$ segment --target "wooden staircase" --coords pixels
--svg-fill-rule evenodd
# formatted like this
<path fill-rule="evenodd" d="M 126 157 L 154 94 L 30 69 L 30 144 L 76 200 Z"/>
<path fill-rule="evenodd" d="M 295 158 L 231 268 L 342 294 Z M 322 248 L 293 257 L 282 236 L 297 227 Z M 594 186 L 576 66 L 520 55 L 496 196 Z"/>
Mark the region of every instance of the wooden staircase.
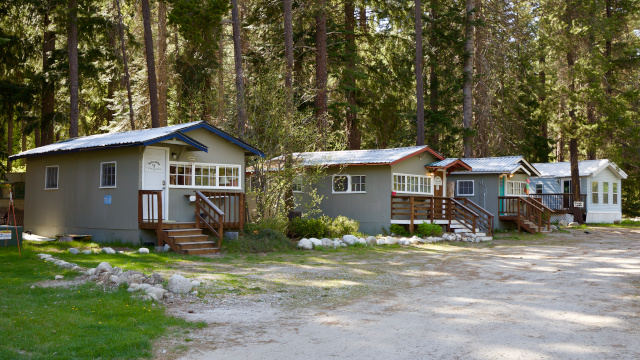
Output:
<path fill-rule="evenodd" d="M 458 234 L 469 233 L 475 233 L 476 237 L 479 241 L 489 241 L 493 240 L 493 236 L 480 228 L 475 228 L 475 232 L 470 229 L 465 225 L 456 220 L 452 220 L 449 226 L 451 232 Z"/>
<path fill-rule="evenodd" d="M 501 196 L 499 199 L 500 214 L 498 219 L 503 220 L 514 221 L 518 226 L 518 231 L 526 231 L 533 234 L 540 233 L 550 233 L 550 218 L 552 210 L 546 206 L 537 198 L 533 198 L 509 196 Z"/>
<path fill-rule="evenodd" d="M 177 253 L 193 255 L 209 254 L 221 252 L 217 240 L 213 241 L 209 239 L 209 235 L 203 234 L 203 229 L 197 228 L 195 222 L 163 222 L 164 241 Z"/>

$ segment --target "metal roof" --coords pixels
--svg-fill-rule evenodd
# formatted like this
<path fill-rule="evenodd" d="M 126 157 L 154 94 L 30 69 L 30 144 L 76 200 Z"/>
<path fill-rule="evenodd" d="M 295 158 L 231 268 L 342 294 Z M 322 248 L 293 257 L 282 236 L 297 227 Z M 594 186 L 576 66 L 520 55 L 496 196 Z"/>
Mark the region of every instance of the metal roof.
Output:
<path fill-rule="evenodd" d="M 623 179 L 627 179 L 627 174 L 614 163 L 606 159 L 599 159 L 597 160 L 587 160 L 578 162 L 579 176 L 596 176 L 603 170 L 608 167 L 619 177 Z M 571 169 L 570 162 L 558 162 L 556 163 L 537 163 L 533 164 L 539 171 L 542 177 L 571 177 Z"/>
<path fill-rule="evenodd" d="M 506 156 L 504 157 L 472 158 L 462 158 L 464 162 L 472 167 L 472 171 L 468 172 L 457 171 L 452 173 L 455 174 L 482 173 L 498 173 L 502 174 L 507 173 L 514 173 L 522 168 L 525 172 L 529 172 L 533 176 L 539 175 L 538 171 L 525 160 L 523 156 Z"/>
<path fill-rule="evenodd" d="M 315 152 L 294 153 L 293 158 L 298 160 L 302 166 L 326 166 L 349 165 L 376 165 L 393 164 L 412 156 L 428 151 L 437 158 L 444 159 L 443 156 L 426 145 L 422 146 L 418 146 L 386 149 L 360 150 L 329 151 Z M 281 156 L 273 160 L 281 160 Z"/>
<path fill-rule="evenodd" d="M 208 130 L 243 148 L 247 151 L 260 156 L 264 156 L 264 153 L 240 140 L 213 126 L 208 124 L 203 121 L 197 121 L 188 123 L 164 127 L 116 133 L 100 134 L 75 138 L 36 148 L 11 156 L 10 160 L 48 154 L 84 151 L 102 149 L 154 144 L 164 140 L 175 138 L 179 139 L 201 151 L 208 151 L 207 147 L 183 133 L 200 128 Z"/>

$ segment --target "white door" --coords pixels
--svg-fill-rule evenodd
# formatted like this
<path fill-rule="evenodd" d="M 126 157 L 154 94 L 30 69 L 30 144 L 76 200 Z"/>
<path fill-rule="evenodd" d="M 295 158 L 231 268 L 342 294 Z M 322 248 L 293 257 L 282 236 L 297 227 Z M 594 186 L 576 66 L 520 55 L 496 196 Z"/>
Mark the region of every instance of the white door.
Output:
<path fill-rule="evenodd" d="M 143 157 L 143 163 L 142 190 L 162 190 L 163 220 L 167 220 L 168 202 L 167 179 L 167 167 L 168 149 L 164 148 L 146 147 Z M 145 196 L 143 199 L 143 209 L 144 219 L 148 218 L 148 201 Z M 157 220 L 157 209 L 151 213 L 153 213 L 154 220 Z M 157 208 L 157 202 L 154 197 L 153 208 Z"/>

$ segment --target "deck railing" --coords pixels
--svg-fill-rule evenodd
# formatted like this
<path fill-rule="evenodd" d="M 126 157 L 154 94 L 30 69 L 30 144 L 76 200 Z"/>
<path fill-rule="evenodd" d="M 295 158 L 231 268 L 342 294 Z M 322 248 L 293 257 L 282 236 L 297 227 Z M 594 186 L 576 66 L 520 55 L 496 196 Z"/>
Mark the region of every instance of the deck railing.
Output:
<path fill-rule="evenodd" d="M 208 198 L 212 204 L 213 204 L 224 213 L 224 228 L 236 228 L 242 230 L 245 222 L 245 193 L 229 192 L 205 191 L 201 191 L 202 196 Z"/>
<path fill-rule="evenodd" d="M 138 220 L 139 228 L 152 229 L 162 229 L 163 220 L 162 190 L 138 190 Z"/>
<path fill-rule="evenodd" d="M 551 209 L 547 207 L 537 199 L 532 199 L 528 197 L 512 196 L 498 196 L 499 201 L 500 217 L 504 217 L 515 220 L 518 225 L 518 231 L 521 231 L 524 221 L 530 222 L 536 225 L 539 232 L 546 228 L 548 232 L 550 229 L 550 221 Z"/>
<path fill-rule="evenodd" d="M 547 207 L 554 213 L 559 214 L 567 213 L 572 214 L 574 209 L 573 204 L 573 194 L 569 193 L 552 193 L 548 194 L 532 194 L 531 197 L 540 199 L 540 202 Z M 586 194 L 580 194 L 580 201 L 586 204 Z M 585 208 L 580 209 L 584 212 Z"/>
<path fill-rule="evenodd" d="M 209 197 L 200 191 L 195 191 L 196 196 L 195 203 L 195 220 L 197 228 L 206 228 L 218 238 L 218 242 L 217 246 L 221 248 L 223 236 L 223 230 L 225 215 L 209 198 Z"/>
<path fill-rule="evenodd" d="M 492 236 L 492 232 L 494 227 L 494 215 L 489 212 L 474 202 L 466 198 L 455 198 L 456 200 L 461 202 L 467 207 L 471 209 L 479 215 L 477 224 L 480 229 L 487 233 L 488 236 Z"/>

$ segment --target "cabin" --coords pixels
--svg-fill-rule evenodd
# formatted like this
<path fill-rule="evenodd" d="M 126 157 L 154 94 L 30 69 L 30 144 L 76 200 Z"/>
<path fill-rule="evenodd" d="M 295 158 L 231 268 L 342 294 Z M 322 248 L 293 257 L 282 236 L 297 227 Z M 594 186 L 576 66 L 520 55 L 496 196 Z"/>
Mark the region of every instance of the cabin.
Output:
<path fill-rule="evenodd" d="M 9 224 L 14 225 L 23 226 L 24 214 L 25 178 L 25 172 L 10 172 L 4 174 L 4 181 L 0 181 L 0 225 L 5 225 Z M 10 202 L 13 202 L 13 212 L 10 211 Z"/>
<path fill-rule="evenodd" d="M 622 216 L 621 202 L 622 180 L 627 178 L 627 174 L 614 163 L 606 158 L 597 160 L 578 161 L 581 197 L 583 220 L 589 223 L 611 223 L 621 220 Z M 573 216 L 574 206 L 570 162 L 558 162 L 556 163 L 538 163 L 532 164 L 540 171 L 540 176 L 531 178 L 532 189 L 545 205 L 553 210 L 555 221 L 565 220 L 569 222 L 574 220 Z"/>
<path fill-rule="evenodd" d="M 61 234 L 74 234 L 91 235 L 94 240 L 100 242 L 120 241 L 126 243 L 168 245 L 178 253 L 202 254 L 219 251 L 225 229 L 244 227 L 244 180 L 246 156 L 265 156 L 261 151 L 221 130 L 202 121 L 159 128 L 88 136 L 71 139 L 33 149 L 11 156 L 11 160 L 26 159 L 24 211 L 24 228 L 40 235 L 51 237 Z"/>
<path fill-rule="evenodd" d="M 308 187 L 313 187 L 322 198 L 319 207 L 323 215 L 334 217 L 341 215 L 360 221 L 360 231 L 369 234 L 380 234 L 392 224 L 406 225 L 412 233 L 418 224 L 425 222 L 440 224 L 450 231 L 463 232 L 474 232 L 479 237 L 485 240 L 491 239 L 492 224 L 486 213 L 475 204 L 460 202 L 447 195 L 447 175 L 454 170 L 467 170 L 471 168 L 461 159 L 432 166 L 426 165 L 446 159 L 439 153 L 426 145 L 388 149 L 334 151 L 294 153 L 292 158 L 301 167 L 318 167 L 322 169 L 322 176 L 312 184 L 307 184 L 302 180 L 294 186 L 294 194 L 297 198 L 297 210 L 302 212 Z M 271 160 L 282 161 L 282 156 Z"/>
<path fill-rule="evenodd" d="M 520 230 L 524 230 L 533 233 L 550 231 L 549 209 L 542 205 L 534 198 L 530 198 L 530 177 L 541 176 L 536 168 L 526 161 L 523 156 L 504 156 L 506 157 L 468 158 L 461 159 L 473 169 L 453 171 L 449 176 L 449 185 L 456 198 L 465 199 L 478 205 L 492 214 L 496 218 L 495 227 L 499 229 L 508 229 L 516 227 Z M 434 166 L 442 165 L 442 162 L 436 162 L 429 165 Z M 457 159 L 447 159 L 444 161 L 453 161 Z"/>

